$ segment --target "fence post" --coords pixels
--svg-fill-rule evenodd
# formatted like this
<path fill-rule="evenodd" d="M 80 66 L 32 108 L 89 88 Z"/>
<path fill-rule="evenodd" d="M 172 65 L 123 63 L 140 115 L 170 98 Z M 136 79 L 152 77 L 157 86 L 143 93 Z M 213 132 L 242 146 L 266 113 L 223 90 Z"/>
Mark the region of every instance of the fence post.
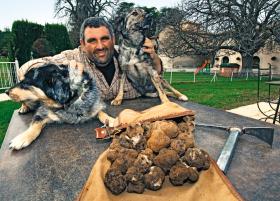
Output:
<path fill-rule="evenodd" d="M 170 84 L 172 84 L 172 80 L 173 72 L 173 67 L 171 67 L 170 76 L 170 82 L 169 80 Z"/>
<path fill-rule="evenodd" d="M 17 59 L 18 58 L 15 58 L 15 62 L 16 72 L 16 77 L 18 83 L 19 81 L 18 73 L 19 69 L 19 63 Z"/>

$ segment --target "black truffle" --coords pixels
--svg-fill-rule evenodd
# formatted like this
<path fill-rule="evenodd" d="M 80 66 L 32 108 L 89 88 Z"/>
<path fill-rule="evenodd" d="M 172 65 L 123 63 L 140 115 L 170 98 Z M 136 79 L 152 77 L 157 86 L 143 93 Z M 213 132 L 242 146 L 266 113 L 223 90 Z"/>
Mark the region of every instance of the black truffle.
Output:
<path fill-rule="evenodd" d="M 173 165 L 177 162 L 179 158 L 177 152 L 173 150 L 169 149 L 164 148 L 166 149 L 161 149 L 159 153 L 154 159 L 153 161 L 155 165 L 159 167 L 166 173 L 168 173 L 168 172 Z"/>
<path fill-rule="evenodd" d="M 165 179 L 165 174 L 162 169 L 156 166 L 152 166 L 147 174 L 144 175 L 144 180 L 145 186 L 147 189 L 154 190 L 159 190 L 162 186 Z"/>
<path fill-rule="evenodd" d="M 205 151 L 201 149 L 197 148 L 189 148 L 186 152 L 183 158 L 183 162 L 184 160 L 189 166 L 196 167 L 199 171 L 202 170 L 207 170 L 210 166 L 210 159 L 209 154 Z"/>
<path fill-rule="evenodd" d="M 169 179 L 172 184 L 176 186 L 178 186 L 182 185 L 186 182 L 188 181 L 193 182 L 197 181 L 199 177 L 199 175 L 196 169 L 191 167 L 184 163 L 180 162 L 177 163 L 171 168 L 169 174 Z"/>
<path fill-rule="evenodd" d="M 114 168 L 111 168 L 106 172 L 104 181 L 105 185 L 113 194 L 117 195 L 123 192 L 126 188 L 126 181 L 124 176 L 119 170 Z"/>

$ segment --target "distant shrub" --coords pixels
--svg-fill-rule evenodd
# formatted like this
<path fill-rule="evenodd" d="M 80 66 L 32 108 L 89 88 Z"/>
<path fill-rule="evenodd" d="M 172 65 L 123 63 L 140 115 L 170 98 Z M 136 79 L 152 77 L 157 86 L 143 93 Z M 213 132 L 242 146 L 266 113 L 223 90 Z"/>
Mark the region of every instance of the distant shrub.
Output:
<path fill-rule="evenodd" d="M 14 34 L 13 47 L 11 47 L 11 51 L 15 57 L 17 57 L 18 60 L 20 65 L 21 65 L 31 59 L 31 48 L 34 41 L 43 35 L 44 28 L 42 25 L 30 22 L 26 20 L 22 20 L 20 21 L 15 21 L 12 26 L 12 33 Z"/>
<path fill-rule="evenodd" d="M 48 56 L 52 56 L 54 54 L 54 50 L 52 46 L 49 41 L 45 38 L 38 38 L 38 39 L 34 41 L 31 49 L 33 54 L 33 58 L 39 58 Z"/>
<path fill-rule="evenodd" d="M 0 56 L 7 57 L 8 57 L 10 52 L 10 47 L 12 43 L 13 45 L 13 35 L 11 31 L 7 29 L 8 30 L 2 31 L 4 32 L 0 31 Z"/>
<path fill-rule="evenodd" d="M 46 38 L 50 43 L 54 49 L 54 53 L 56 54 L 61 52 L 62 51 L 73 48 L 70 41 L 68 32 L 65 26 L 60 24 L 46 24 L 45 27 L 45 34 Z"/>
<path fill-rule="evenodd" d="M 72 47 L 69 37 L 68 31 L 64 25 L 58 24 L 47 24 L 44 26 L 24 20 L 19 21 L 14 21 L 10 35 L 10 40 L 7 40 L 8 44 L 8 53 L 10 60 L 15 60 L 15 56 L 18 60 L 20 65 L 21 65 L 30 60 L 32 55 L 34 59 L 40 57 L 48 56 L 59 53 L 64 50 L 71 49 Z M 2 51 L 6 56 L 7 51 Z M 0 42 L 1 40 L 1 33 L 0 35 Z M 0 53 L 1 55 L 1 48 Z"/>

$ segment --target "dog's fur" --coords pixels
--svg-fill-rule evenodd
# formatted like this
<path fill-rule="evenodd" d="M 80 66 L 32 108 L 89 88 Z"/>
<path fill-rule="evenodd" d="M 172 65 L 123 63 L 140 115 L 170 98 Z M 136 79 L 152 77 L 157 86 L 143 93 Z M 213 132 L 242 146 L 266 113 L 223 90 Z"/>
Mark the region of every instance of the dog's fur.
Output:
<path fill-rule="evenodd" d="M 103 104 L 101 101 L 101 97 L 94 80 L 85 72 L 81 72 L 76 68 L 63 65 L 47 64 L 40 67 L 30 69 L 25 75 L 24 79 L 13 87 L 8 90 L 7 93 L 13 100 L 23 103 L 22 107 L 19 111 L 19 113 L 26 113 L 28 108 L 36 110 L 30 126 L 27 130 L 16 137 L 10 142 L 10 148 L 18 150 L 27 146 L 38 137 L 42 129 L 47 123 L 56 122 L 62 123 L 62 122 L 74 124 L 86 121 L 95 116 L 99 111 L 103 109 Z"/>
<path fill-rule="evenodd" d="M 123 73 L 120 85 L 120 90 L 117 96 L 111 103 L 113 105 L 117 105 L 121 104 L 123 97 L 123 87 L 125 75 L 137 91 L 142 95 L 149 95 L 157 90 L 159 96 L 162 102 L 169 101 L 167 97 L 163 87 L 167 88 L 172 92 L 167 95 L 174 96 L 181 100 L 187 101 L 187 97 L 179 92 L 175 89 L 167 82 L 159 76 L 157 72 L 153 68 L 152 60 L 147 53 L 143 52 L 142 48 L 146 37 L 150 37 L 146 35 L 150 29 L 151 21 L 150 16 L 146 14 L 144 10 L 140 8 L 135 8 L 124 16 L 119 16 L 117 24 L 117 33 L 119 33 L 119 59 L 120 67 Z"/>

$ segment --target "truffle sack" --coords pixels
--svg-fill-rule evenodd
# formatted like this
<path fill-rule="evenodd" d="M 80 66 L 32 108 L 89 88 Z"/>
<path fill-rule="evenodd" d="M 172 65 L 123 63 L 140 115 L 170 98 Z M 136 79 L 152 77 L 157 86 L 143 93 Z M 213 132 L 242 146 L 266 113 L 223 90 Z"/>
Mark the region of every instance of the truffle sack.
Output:
<path fill-rule="evenodd" d="M 106 150 L 98 159 L 95 164 L 86 183 L 83 188 L 78 197 L 77 200 L 82 201 L 160 201 L 204 201 L 214 201 L 223 200 L 230 201 L 243 200 L 230 183 L 230 182 L 223 174 L 219 169 L 215 162 L 211 160 L 211 164 L 209 170 L 200 172 L 200 177 L 198 181 L 194 184 L 187 184 L 187 183 L 182 186 L 173 186 L 167 178 L 163 184 L 163 187 L 158 191 L 153 191 L 146 189 L 144 194 L 140 194 L 124 192 L 118 195 L 114 195 L 105 187 L 104 182 L 104 178 L 106 173 L 110 166 L 110 163 L 107 159 L 108 150 Z"/>
<path fill-rule="evenodd" d="M 106 173 L 110 168 L 114 155 L 108 150 L 103 153 L 96 162 L 87 181 L 82 190 L 77 200 L 94 200 L 98 201 L 101 200 L 137 201 L 170 200 L 174 201 L 187 200 L 205 200 L 209 201 L 214 200 L 243 200 L 232 186 L 229 181 L 218 168 L 215 162 L 212 159 L 210 167 L 207 171 L 201 171 L 199 174 L 199 180 L 195 183 L 188 183 L 188 182 L 181 186 L 174 186 L 174 183 L 180 185 L 180 181 L 171 181 L 173 186 L 166 175 L 162 188 L 158 191 L 154 191 L 146 189 L 144 194 L 129 193 L 125 191 L 118 195 L 113 195 L 104 184 L 104 180 Z M 184 108 L 174 103 L 170 102 L 171 103 L 166 103 L 153 107 L 141 112 L 137 112 L 132 110 L 123 110 L 115 120 L 116 123 L 120 127 L 127 127 L 129 125 L 137 123 L 152 122 L 156 120 L 172 119 L 178 117 L 185 117 L 183 116 L 193 115 L 192 111 Z M 127 174 L 129 179 L 130 175 L 136 175 L 134 169 L 130 169 Z M 118 176 L 113 171 L 110 177 L 114 178 Z M 110 147 L 114 146 L 114 140 L 110 146 Z M 157 145 L 153 151 L 157 151 Z M 130 153 L 128 154 L 132 155 L 135 153 Z M 141 149 L 141 146 L 137 148 Z M 108 178 L 108 172 L 107 174 L 107 180 Z"/>

